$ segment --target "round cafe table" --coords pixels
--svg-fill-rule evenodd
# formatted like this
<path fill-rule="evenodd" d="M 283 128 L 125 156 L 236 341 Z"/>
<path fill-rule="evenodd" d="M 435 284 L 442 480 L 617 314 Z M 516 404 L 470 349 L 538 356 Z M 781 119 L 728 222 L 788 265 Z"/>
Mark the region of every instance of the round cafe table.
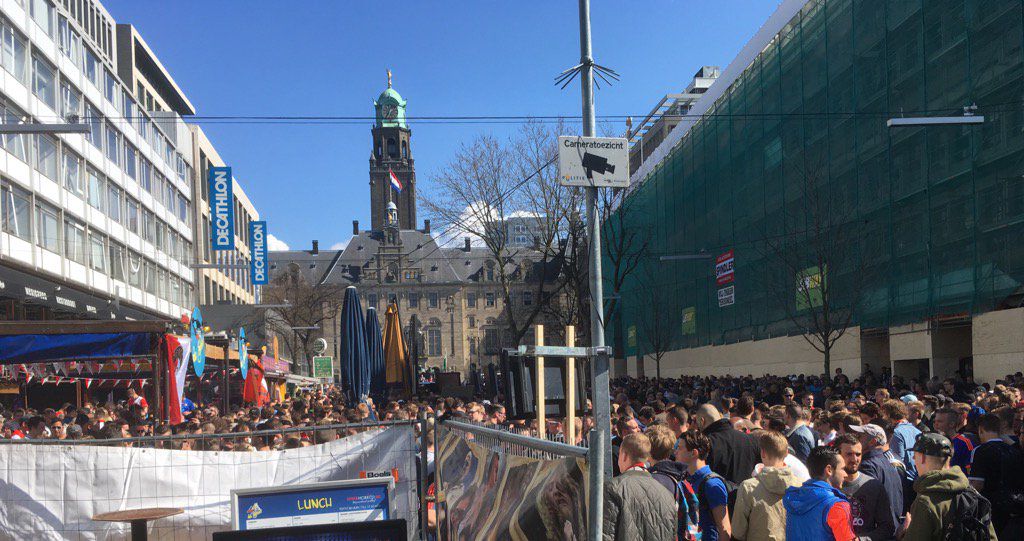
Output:
<path fill-rule="evenodd" d="M 183 513 L 183 509 L 177 508 L 142 508 L 110 512 L 98 514 L 92 517 L 94 521 L 117 522 L 127 522 L 131 524 L 131 541 L 146 541 L 148 536 L 147 531 L 147 522 Z"/>

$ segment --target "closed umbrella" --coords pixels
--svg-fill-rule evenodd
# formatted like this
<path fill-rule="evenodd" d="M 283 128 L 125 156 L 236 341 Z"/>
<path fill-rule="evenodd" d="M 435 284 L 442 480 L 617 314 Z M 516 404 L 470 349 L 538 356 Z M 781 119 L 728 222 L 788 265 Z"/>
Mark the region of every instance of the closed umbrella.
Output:
<path fill-rule="evenodd" d="M 368 392 L 367 350 L 364 326 L 365 322 L 356 287 L 350 286 L 345 291 L 343 303 L 340 339 L 341 351 L 341 368 L 345 377 L 345 384 L 348 388 L 352 402 L 356 402 Z"/>
<path fill-rule="evenodd" d="M 386 363 L 386 383 L 390 386 L 400 389 L 403 395 L 408 395 L 410 391 L 409 371 L 407 365 L 407 356 L 397 306 L 391 303 L 386 310 L 384 332 L 384 356 Z"/>
<path fill-rule="evenodd" d="M 367 307 L 366 314 L 365 329 L 367 346 L 369 375 L 369 391 L 371 396 L 382 397 L 386 388 L 385 379 L 385 363 L 381 329 L 375 308 Z"/>

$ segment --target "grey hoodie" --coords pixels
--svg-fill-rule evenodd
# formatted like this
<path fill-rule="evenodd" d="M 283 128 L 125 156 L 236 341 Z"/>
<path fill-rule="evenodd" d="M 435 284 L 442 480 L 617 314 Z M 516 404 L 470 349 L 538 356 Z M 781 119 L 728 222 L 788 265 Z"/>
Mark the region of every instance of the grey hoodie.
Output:
<path fill-rule="evenodd" d="M 793 486 L 800 486 L 800 482 L 793 474 L 789 467 L 764 467 L 757 476 L 742 482 L 738 489 L 736 503 L 731 519 L 733 539 L 749 541 L 785 541 L 786 514 L 782 500 L 787 488 Z"/>

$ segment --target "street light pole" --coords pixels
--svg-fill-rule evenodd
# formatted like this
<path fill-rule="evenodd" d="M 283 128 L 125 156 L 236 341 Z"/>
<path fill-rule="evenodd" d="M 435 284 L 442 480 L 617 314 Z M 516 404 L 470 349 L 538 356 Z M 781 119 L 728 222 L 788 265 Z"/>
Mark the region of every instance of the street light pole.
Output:
<path fill-rule="evenodd" d="M 590 464 L 591 480 L 589 535 L 593 539 L 602 539 L 603 524 L 597 511 L 603 504 L 604 478 L 612 475 L 611 437 L 609 368 L 607 355 L 598 354 L 591 357 L 592 403 L 596 435 L 592 444 L 603 447 L 592 454 L 594 464 Z M 600 225 L 598 210 L 598 194 L 596 186 L 588 186 L 586 190 L 586 203 L 589 261 L 589 286 L 591 298 L 591 345 L 596 348 L 605 346 L 604 333 Z M 579 0 L 580 63 L 582 110 L 582 129 L 584 137 L 593 137 L 595 130 L 595 116 L 593 92 L 593 79 L 594 61 L 592 56 L 589 0 Z"/>

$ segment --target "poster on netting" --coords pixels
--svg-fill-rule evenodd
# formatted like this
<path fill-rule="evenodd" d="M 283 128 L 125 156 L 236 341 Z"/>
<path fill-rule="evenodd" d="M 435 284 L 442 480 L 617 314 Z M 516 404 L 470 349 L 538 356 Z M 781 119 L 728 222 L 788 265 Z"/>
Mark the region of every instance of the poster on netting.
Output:
<path fill-rule="evenodd" d="M 587 507 L 588 479 L 586 461 L 576 458 L 549 460 L 521 457 L 479 445 L 463 434 L 448 433 L 441 441 L 438 454 L 438 472 L 439 484 L 438 501 L 441 538 L 450 541 L 473 540 L 501 541 L 510 540 L 548 540 L 571 541 L 587 539 Z"/>

